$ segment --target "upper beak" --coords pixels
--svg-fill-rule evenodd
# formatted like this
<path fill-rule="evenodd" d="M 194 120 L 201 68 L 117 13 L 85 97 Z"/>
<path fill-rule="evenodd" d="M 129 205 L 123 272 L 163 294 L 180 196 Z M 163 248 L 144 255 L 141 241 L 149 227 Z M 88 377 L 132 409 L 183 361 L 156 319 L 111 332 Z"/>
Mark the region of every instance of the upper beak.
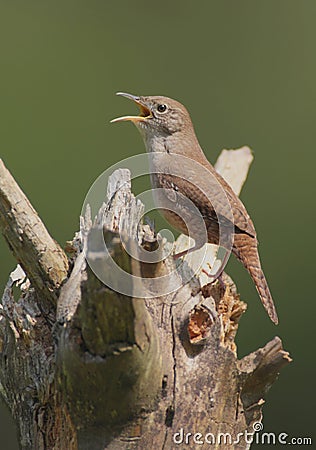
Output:
<path fill-rule="evenodd" d="M 124 116 L 111 120 L 111 124 L 112 123 L 123 121 L 128 121 L 137 122 L 144 121 L 147 119 L 152 117 L 151 111 L 150 110 L 141 100 L 141 98 L 127 93 L 118 92 L 116 95 L 122 96 L 132 100 L 139 106 L 140 110 L 140 114 L 137 116 Z"/>

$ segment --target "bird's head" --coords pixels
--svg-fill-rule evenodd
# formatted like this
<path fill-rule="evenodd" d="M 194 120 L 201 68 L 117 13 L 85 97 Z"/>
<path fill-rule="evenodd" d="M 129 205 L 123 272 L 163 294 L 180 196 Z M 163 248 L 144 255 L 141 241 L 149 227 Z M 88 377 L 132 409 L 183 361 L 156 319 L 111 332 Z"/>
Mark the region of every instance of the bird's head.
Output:
<path fill-rule="evenodd" d="M 183 105 L 177 101 L 167 97 L 159 96 L 136 96 L 125 93 L 118 93 L 116 94 L 132 100 L 137 104 L 140 110 L 140 114 L 137 116 L 125 116 L 114 119 L 111 121 L 112 123 L 122 121 L 132 121 L 146 138 L 150 137 L 148 135 L 164 136 L 166 137 L 182 131 L 189 130 L 193 128 L 189 113 Z"/>

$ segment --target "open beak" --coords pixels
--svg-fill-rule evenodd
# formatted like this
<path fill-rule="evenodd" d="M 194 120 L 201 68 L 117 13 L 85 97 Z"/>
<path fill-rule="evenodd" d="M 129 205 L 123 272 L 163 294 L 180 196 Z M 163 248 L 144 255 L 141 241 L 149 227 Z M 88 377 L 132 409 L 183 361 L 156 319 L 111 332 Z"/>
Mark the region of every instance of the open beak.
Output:
<path fill-rule="evenodd" d="M 126 121 L 139 122 L 144 121 L 152 117 L 152 115 L 150 109 L 141 101 L 140 97 L 139 97 L 126 93 L 119 92 L 115 94 L 121 96 L 122 96 L 132 100 L 138 105 L 140 110 L 140 114 L 137 116 L 124 116 L 111 120 L 111 123 Z"/>

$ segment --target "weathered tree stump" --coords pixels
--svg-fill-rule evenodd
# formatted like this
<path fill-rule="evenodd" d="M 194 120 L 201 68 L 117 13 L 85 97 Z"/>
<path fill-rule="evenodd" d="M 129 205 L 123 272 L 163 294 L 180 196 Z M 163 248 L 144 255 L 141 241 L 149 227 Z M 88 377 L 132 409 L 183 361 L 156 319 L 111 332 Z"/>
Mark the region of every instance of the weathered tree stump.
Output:
<path fill-rule="evenodd" d="M 127 254 L 119 234 L 119 224 L 125 223 L 124 230 L 126 242 L 134 240 L 137 230 L 146 250 L 157 249 L 157 238 L 149 226 L 137 224 L 142 212 L 142 205 L 136 201 L 131 191 L 128 170 L 118 170 L 111 178 L 109 189 L 111 201 L 105 202 L 96 220 L 92 221 L 88 211 L 82 222 L 81 230 L 67 246 L 68 256 L 50 236 L 25 196 L 0 160 L 0 228 L 19 264 L 11 274 L 3 295 L 0 307 L 0 382 L 1 392 L 17 424 L 21 449 L 172 449 L 184 444 L 191 449 L 204 447 L 245 449 L 250 447 L 249 438 L 254 432 L 253 424 L 262 421 L 262 407 L 266 393 L 277 378 L 281 368 L 290 362 L 289 356 L 282 348 L 281 340 L 277 336 L 262 348 L 238 361 L 234 339 L 240 318 L 246 309 L 231 279 L 225 274 L 225 290 L 220 283 L 208 284 L 205 276 L 197 276 L 171 294 L 144 299 L 126 296 L 108 288 L 94 274 L 86 262 L 85 253 L 89 252 L 89 259 L 97 264 L 106 264 L 95 249 L 95 237 L 101 229 L 108 248 L 115 261 L 127 272 L 147 277 L 148 283 L 155 277 L 170 274 L 176 266 L 172 258 L 153 264 L 137 262 Z M 235 151 L 223 151 L 216 167 L 238 193 L 246 177 L 252 157 L 248 148 Z M 182 235 L 177 242 L 178 250 L 186 247 L 186 238 Z M 14 284 L 20 287 L 20 298 L 14 299 Z M 215 247 L 209 246 L 209 255 Z M 184 270 L 190 270 L 189 261 Z"/>

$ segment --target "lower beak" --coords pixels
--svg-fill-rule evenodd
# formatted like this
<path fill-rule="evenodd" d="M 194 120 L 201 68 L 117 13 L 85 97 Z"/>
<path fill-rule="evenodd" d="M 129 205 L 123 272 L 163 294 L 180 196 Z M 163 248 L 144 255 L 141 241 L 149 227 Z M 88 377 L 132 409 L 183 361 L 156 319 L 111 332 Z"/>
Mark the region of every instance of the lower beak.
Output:
<path fill-rule="evenodd" d="M 122 96 L 132 100 L 138 105 L 140 110 L 140 114 L 137 116 L 124 116 L 111 120 L 111 123 L 119 122 L 124 121 L 140 122 L 145 121 L 150 118 L 152 117 L 151 111 L 150 110 L 147 106 L 143 104 L 140 98 L 131 94 L 118 92 L 116 95 Z"/>

